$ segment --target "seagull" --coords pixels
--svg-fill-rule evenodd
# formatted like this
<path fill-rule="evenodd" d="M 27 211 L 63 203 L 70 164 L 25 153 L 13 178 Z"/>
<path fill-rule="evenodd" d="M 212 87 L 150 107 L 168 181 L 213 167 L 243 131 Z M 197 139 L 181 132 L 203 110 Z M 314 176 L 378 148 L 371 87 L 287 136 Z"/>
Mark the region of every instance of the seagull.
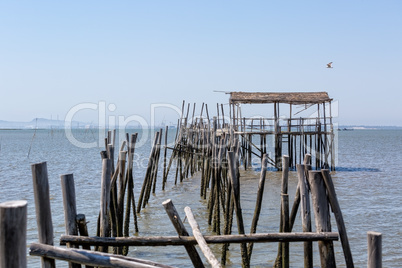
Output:
<path fill-rule="evenodd" d="M 327 64 L 327 68 L 333 68 L 332 65 L 333 62 L 331 62 Z"/>

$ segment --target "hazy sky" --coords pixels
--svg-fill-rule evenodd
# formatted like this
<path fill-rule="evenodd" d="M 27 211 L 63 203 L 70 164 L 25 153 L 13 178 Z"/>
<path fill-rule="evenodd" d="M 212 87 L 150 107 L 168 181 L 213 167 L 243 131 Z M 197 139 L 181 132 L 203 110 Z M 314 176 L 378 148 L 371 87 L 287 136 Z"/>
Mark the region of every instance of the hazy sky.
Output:
<path fill-rule="evenodd" d="M 168 104 L 180 107 L 183 100 L 200 105 L 204 101 L 215 108 L 217 103 L 228 103 L 228 95 L 212 91 L 327 91 L 339 104 L 339 124 L 396 125 L 402 126 L 401 84 L 402 80 L 402 1 L 173 1 L 98 1 L 0 1 L 0 85 L 1 91 L 0 120 L 29 121 L 36 117 L 64 119 L 70 110 L 80 104 L 101 108 L 104 102 L 109 116 L 125 116 L 140 115 L 149 120 L 152 104 Z M 89 109 L 76 112 L 74 119 L 96 122 L 99 111 Z M 175 114 L 167 108 L 157 110 L 158 118 L 175 121 Z M 326 69 L 326 63 L 334 61 L 332 69 Z"/>

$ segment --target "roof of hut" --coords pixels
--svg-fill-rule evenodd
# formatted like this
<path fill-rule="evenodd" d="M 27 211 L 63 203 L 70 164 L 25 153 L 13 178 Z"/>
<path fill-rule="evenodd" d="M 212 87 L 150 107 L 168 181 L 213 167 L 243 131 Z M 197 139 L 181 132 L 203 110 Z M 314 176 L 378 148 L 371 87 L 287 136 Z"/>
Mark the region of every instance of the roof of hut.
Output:
<path fill-rule="evenodd" d="M 230 103 L 250 103 L 248 104 L 257 103 L 275 103 L 302 104 L 307 104 L 322 103 L 332 101 L 327 92 L 283 92 L 279 93 L 275 92 L 230 92 Z"/>

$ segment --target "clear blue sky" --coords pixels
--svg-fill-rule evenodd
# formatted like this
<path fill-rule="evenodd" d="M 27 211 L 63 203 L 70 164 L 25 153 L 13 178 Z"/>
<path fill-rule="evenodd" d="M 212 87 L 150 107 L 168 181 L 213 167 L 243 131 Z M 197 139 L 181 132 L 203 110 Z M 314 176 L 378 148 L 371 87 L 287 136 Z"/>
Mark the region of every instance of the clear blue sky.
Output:
<path fill-rule="evenodd" d="M 212 91 L 327 91 L 332 98 L 339 101 L 339 124 L 396 125 L 402 126 L 401 84 L 402 80 L 402 1 L 154 1 L 0 1 L 0 85 L 1 91 L 0 120 L 29 121 L 35 117 L 57 118 L 63 119 L 69 110 L 79 103 L 104 101 L 117 107 L 112 114 L 127 116 L 137 114 L 149 118 L 151 103 L 169 103 L 180 107 L 182 100 L 213 105 L 228 102 L 228 95 Z M 96 112 L 80 113 L 76 118 L 88 121 L 96 120 Z M 334 61 L 332 69 L 324 68 L 329 61 Z M 173 120 L 166 112 L 167 120 Z"/>

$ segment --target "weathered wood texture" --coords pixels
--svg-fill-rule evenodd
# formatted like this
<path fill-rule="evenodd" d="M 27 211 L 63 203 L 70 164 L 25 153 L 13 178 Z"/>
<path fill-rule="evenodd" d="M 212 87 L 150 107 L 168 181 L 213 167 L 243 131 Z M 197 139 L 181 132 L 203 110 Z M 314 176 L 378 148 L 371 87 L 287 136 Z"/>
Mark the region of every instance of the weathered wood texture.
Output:
<path fill-rule="evenodd" d="M 212 252 L 204 238 L 199 228 L 199 226 L 195 219 L 190 207 L 185 207 L 185 212 L 188 220 L 193 232 L 193 236 L 194 236 L 205 257 L 212 267 L 222 267 L 221 265 Z"/>
<path fill-rule="evenodd" d="M 76 203 L 75 190 L 74 179 L 73 174 L 66 174 L 61 176 L 61 183 L 63 200 L 65 221 L 65 229 L 67 235 L 77 235 L 78 231 L 76 221 Z M 81 264 L 69 263 L 69 268 L 80 268 Z"/>
<path fill-rule="evenodd" d="M 100 217 L 100 237 L 104 237 L 108 236 L 109 228 L 109 221 L 110 199 L 111 180 L 112 164 L 112 160 L 108 158 L 102 160 L 102 171 L 101 184 Z M 98 249 L 104 252 L 108 251 L 107 247 L 103 248 Z"/>
<path fill-rule="evenodd" d="M 300 202 L 301 212 L 302 226 L 303 232 L 311 232 L 312 228 L 311 227 L 311 215 L 309 189 L 307 178 L 306 179 L 305 165 L 298 164 L 297 167 L 298 180 L 299 180 L 298 184 L 300 191 Z M 313 267 L 313 253 L 312 242 L 304 242 L 304 267 Z"/>
<path fill-rule="evenodd" d="M 26 254 L 26 243 L 27 221 L 27 201 L 23 200 L 19 200 L 17 201 L 13 201 L 5 202 L 0 204 L 0 267 L 15 268 L 23 268 L 27 267 Z"/>
<path fill-rule="evenodd" d="M 240 201 L 240 183 L 236 173 L 236 161 L 234 152 L 228 151 L 228 161 L 230 178 L 232 187 L 232 197 L 234 201 L 236 216 L 237 220 L 238 234 L 245 234 L 244 227 L 242 212 Z M 240 245 L 241 249 L 242 261 L 242 267 L 249 267 L 249 260 L 247 250 L 247 246 L 245 242 Z"/>
<path fill-rule="evenodd" d="M 198 244 L 194 237 L 181 235 L 177 236 L 163 236 L 141 237 L 115 237 L 117 238 L 108 237 L 104 238 L 100 237 L 88 237 L 76 236 L 62 235 L 59 242 L 63 245 L 67 243 L 83 245 L 100 245 L 119 246 L 123 245 L 134 246 L 173 246 L 194 245 Z M 300 233 L 263 233 L 239 235 L 208 235 L 204 236 L 205 241 L 209 244 L 238 243 L 257 243 L 278 242 L 282 241 L 291 242 L 316 241 L 337 241 L 339 238 L 338 233 L 334 232 L 323 232 L 319 233 L 313 232 L 304 232 Z"/>
<path fill-rule="evenodd" d="M 315 218 L 316 230 L 318 232 L 331 232 L 330 216 L 329 205 L 327 199 L 326 191 L 322 175 L 320 171 L 309 171 L 309 175 L 308 178 L 311 191 L 312 201 Z M 320 241 L 318 242 L 321 264 L 322 267 L 330 268 L 331 267 L 336 267 L 334 250 L 332 241 Z"/>
<path fill-rule="evenodd" d="M 324 103 L 333 100 L 329 97 L 327 92 L 272 92 L 230 92 L 230 103 L 278 103 L 301 104 Z"/>
<path fill-rule="evenodd" d="M 39 242 L 45 244 L 49 245 L 53 245 L 53 227 L 52 222 L 50 201 L 48 177 L 47 166 L 46 161 L 41 163 L 33 164 L 31 166 L 33 182 L 34 197 L 35 201 L 36 216 L 38 228 L 38 236 Z M 51 268 L 55 267 L 55 260 L 42 257 L 41 262 L 42 268 Z"/>
<path fill-rule="evenodd" d="M 335 217 L 339 233 L 344 254 L 346 264 L 348 268 L 353 268 L 354 266 L 352 255 L 347 235 L 346 228 L 343 218 L 341 210 L 336 194 L 335 189 L 329 170 L 323 168 L 322 173 L 323 177 L 327 191 L 328 199 Z"/>
<path fill-rule="evenodd" d="M 35 256 L 45 256 L 49 258 L 67 261 L 80 263 L 86 265 L 101 267 L 137 268 L 141 268 L 160 267 L 167 268 L 172 267 L 165 265 L 156 263 L 144 260 L 132 258 L 124 256 L 90 251 L 77 249 L 68 249 L 56 247 L 38 243 L 32 243 L 30 247 L 30 255 Z"/>
<path fill-rule="evenodd" d="M 259 183 L 258 187 L 256 204 L 253 218 L 251 226 L 250 234 L 252 234 L 256 233 L 257 227 L 258 222 L 261 210 L 265 183 L 267 165 L 268 161 L 267 162 L 267 157 L 264 153 L 262 164 Z M 248 257 L 251 258 L 251 256 L 253 248 L 253 243 L 249 243 L 247 248 L 248 250 Z"/>
<path fill-rule="evenodd" d="M 370 268 L 381 268 L 382 266 L 382 234 L 377 232 L 369 231 L 368 233 L 367 231 L 368 249 L 368 263 L 367 267 Z"/>
<path fill-rule="evenodd" d="M 77 227 L 80 235 L 88 237 L 88 232 L 86 218 L 84 214 L 77 214 L 76 219 Z M 91 250 L 91 246 L 89 245 L 82 245 L 82 248 L 86 250 Z M 89 268 L 93 268 L 93 266 L 87 265 L 84 267 Z"/>
<path fill-rule="evenodd" d="M 189 236 L 189 234 L 180 218 L 180 217 L 176 209 L 173 204 L 172 200 L 168 199 L 162 203 L 171 221 L 179 236 Z M 204 267 L 203 263 L 194 245 L 185 245 L 185 248 L 195 268 L 196 267 Z"/>

